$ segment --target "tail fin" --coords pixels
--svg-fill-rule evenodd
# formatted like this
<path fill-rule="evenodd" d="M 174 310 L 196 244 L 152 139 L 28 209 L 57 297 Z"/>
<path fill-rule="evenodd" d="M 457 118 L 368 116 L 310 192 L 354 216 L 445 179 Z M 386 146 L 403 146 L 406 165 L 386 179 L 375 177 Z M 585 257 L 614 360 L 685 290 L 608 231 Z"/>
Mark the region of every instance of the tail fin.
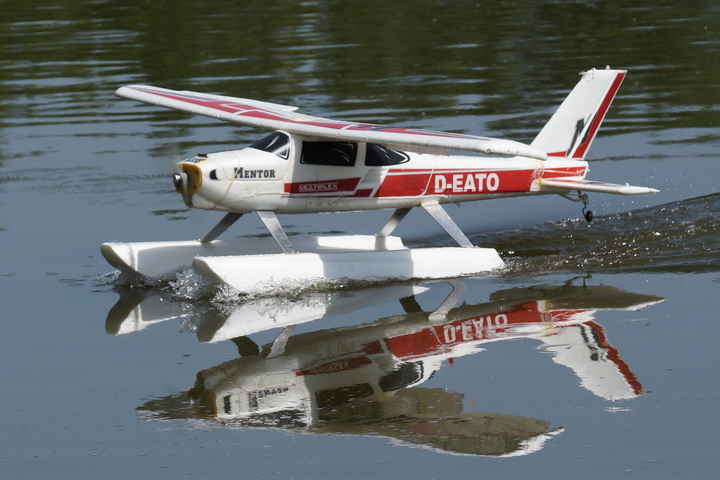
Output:
<path fill-rule="evenodd" d="M 607 70 L 598 70 L 594 69 L 581 73 L 582 78 L 561 105 L 530 145 L 545 152 L 550 156 L 561 157 L 583 160 L 626 74 L 624 70 Z"/>

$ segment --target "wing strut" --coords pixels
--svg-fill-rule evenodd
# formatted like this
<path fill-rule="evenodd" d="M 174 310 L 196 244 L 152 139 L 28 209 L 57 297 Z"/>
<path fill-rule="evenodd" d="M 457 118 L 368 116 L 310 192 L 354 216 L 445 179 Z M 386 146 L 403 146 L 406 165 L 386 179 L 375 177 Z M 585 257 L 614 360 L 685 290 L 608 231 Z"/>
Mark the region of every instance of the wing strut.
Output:
<path fill-rule="evenodd" d="M 296 253 L 296 252 L 273 211 L 257 211 L 258 216 L 285 254 L 286 253 Z"/>
<path fill-rule="evenodd" d="M 473 247 L 473 245 L 451 218 L 443 208 L 437 201 L 429 201 L 421 204 L 422 206 L 445 231 L 462 247 Z"/>
<path fill-rule="evenodd" d="M 384 226 L 376 236 L 379 237 L 386 237 L 392 234 L 392 233 L 398 225 L 405 217 L 408 214 L 412 207 L 407 208 L 402 208 L 396 209 L 390 218 Z"/>
<path fill-rule="evenodd" d="M 201 240 L 201 243 L 207 243 L 211 242 L 216 239 L 226 230 L 238 220 L 243 214 L 241 213 L 230 212 L 225 215 L 215 227 Z"/>

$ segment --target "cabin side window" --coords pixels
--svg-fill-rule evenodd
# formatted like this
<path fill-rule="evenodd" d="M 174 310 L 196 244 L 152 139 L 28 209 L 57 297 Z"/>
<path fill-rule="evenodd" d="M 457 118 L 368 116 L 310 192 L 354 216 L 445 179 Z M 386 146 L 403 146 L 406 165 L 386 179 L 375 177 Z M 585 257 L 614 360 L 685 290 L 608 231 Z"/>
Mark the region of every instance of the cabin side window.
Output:
<path fill-rule="evenodd" d="M 388 166 L 401 164 L 409 161 L 409 156 L 405 153 L 393 150 L 381 145 L 368 143 L 365 161 L 365 166 Z"/>
<path fill-rule="evenodd" d="M 379 378 L 378 384 L 383 392 L 396 391 L 413 385 L 423 380 L 424 372 L 424 368 L 422 362 L 407 362 L 397 365 L 394 370 L 384 375 Z"/>
<path fill-rule="evenodd" d="M 301 158 L 300 162 L 304 164 L 342 166 L 347 166 L 351 167 L 355 165 L 355 161 L 357 154 L 357 144 L 350 142 L 328 142 L 324 141 L 316 142 L 312 142 L 304 141 Z"/>
<path fill-rule="evenodd" d="M 281 158 L 286 160 L 289 158 L 290 146 L 290 139 L 288 135 L 284 133 L 276 131 L 257 141 L 250 145 L 249 148 L 251 148 L 271 153 Z"/>

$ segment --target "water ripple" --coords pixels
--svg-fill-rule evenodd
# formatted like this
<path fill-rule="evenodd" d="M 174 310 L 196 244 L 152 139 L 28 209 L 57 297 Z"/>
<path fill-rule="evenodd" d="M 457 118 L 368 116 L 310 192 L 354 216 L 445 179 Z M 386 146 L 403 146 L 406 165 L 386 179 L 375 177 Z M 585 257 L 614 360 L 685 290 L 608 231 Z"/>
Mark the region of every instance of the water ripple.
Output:
<path fill-rule="evenodd" d="M 508 274 L 534 274 L 554 272 L 641 271 L 670 272 L 699 271 L 714 271 L 720 268 L 720 193 L 629 212 L 597 217 L 591 225 L 581 220 L 565 220 L 517 230 L 494 232 L 473 238 L 475 244 L 494 246 L 508 262 Z"/>

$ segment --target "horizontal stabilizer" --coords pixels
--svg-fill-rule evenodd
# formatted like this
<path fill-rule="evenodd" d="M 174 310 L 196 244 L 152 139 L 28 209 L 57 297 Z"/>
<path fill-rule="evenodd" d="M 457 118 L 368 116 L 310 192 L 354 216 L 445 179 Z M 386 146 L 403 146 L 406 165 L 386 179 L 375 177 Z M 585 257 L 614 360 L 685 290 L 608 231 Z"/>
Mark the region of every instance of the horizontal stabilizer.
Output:
<path fill-rule="evenodd" d="M 572 191 L 594 192 L 627 195 L 632 195 L 652 193 L 658 193 L 659 191 L 653 188 L 615 184 L 575 179 L 554 178 L 556 179 L 540 179 L 538 182 L 540 191 L 550 193 L 564 193 Z"/>

